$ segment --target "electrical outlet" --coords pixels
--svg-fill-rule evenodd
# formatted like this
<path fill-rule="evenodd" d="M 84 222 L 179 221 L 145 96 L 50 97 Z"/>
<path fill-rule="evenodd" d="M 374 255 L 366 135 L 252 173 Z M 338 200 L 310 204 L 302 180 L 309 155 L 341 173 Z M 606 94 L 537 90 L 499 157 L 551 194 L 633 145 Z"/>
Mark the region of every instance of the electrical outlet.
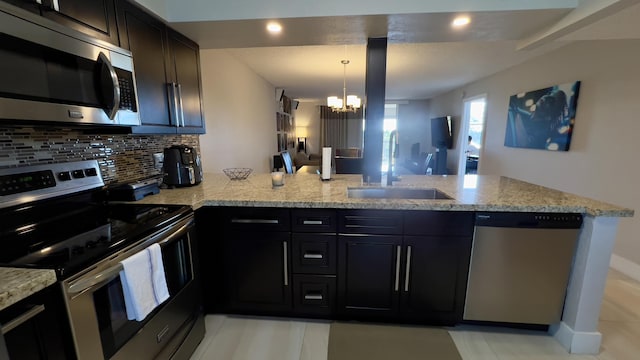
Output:
<path fill-rule="evenodd" d="M 153 156 L 154 164 L 154 168 L 158 170 L 162 170 L 163 166 L 164 158 L 164 154 L 162 153 L 154 153 Z"/>

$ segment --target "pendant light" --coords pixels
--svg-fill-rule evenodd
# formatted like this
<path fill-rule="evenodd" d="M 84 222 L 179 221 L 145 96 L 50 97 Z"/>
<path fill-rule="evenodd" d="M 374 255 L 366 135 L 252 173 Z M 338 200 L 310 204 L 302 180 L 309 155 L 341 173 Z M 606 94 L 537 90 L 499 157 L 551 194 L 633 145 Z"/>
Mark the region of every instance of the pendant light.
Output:
<path fill-rule="evenodd" d="M 344 59 L 346 60 L 340 60 L 344 67 L 343 86 L 343 94 L 341 99 L 336 96 L 331 96 L 327 98 L 327 104 L 333 111 L 338 112 L 356 112 L 361 106 L 361 99 L 355 95 L 351 95 L 347 96 L 346 85 L 346 67 L 351 61 Z"/>

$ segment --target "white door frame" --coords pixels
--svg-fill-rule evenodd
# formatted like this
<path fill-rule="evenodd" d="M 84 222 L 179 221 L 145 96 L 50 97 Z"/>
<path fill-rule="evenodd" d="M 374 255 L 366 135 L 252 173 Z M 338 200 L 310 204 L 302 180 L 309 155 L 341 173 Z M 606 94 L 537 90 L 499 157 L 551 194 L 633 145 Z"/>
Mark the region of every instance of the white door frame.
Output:
<path fill-rule="evenodd" d="M 482 144 L 481 153 L 484 146 L 484 141 L 486 126 L 488 97 L 486 93 L 476 95 L 462 99 L 463 108 L 460 131 L 460 135 L 458 141 L 459 154 L 458 163 L 458 170 L 457 174 L 461 176 L 465 175 L 466 165 L 466 150 L 468 139 L 470 116 L 470 103 L 475 100 L 481 99 L 485 99 L 485 109 L 483 115 L 483 129 L 481 143 Z"/>

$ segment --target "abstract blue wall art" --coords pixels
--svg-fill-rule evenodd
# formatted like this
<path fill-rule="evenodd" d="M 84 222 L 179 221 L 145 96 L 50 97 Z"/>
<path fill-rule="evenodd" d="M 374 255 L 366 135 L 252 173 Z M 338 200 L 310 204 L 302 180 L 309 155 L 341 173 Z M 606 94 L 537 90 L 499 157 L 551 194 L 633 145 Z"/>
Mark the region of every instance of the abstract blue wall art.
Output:
<path fill-rule="evenodd" d="M 575 121 L 575 117 L 580 86 L 580 81 L 563 84 L 537 90 L 517 94 L 510 97 L 506 132 L 504 145 L 511 147 L 541 149 L 555 151 L 568 151 Z"/>

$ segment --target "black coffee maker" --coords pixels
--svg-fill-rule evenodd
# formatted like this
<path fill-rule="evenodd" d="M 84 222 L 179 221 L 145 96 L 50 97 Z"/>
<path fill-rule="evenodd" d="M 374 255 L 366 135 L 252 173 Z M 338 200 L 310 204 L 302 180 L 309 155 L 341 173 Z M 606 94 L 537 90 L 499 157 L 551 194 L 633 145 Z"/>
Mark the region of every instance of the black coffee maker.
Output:
<path fill-rule="evenodd" d="M 175 145 L 164 149 L 164 162 L 163 166 L 164 172 L 164 177 L 163 181 L 166 185 L 175 187 L 182 186 L 191 186 L 199 184 L 202 180 L 202 168 L 200 158 L 195 148 L 184 145 Z"/>

